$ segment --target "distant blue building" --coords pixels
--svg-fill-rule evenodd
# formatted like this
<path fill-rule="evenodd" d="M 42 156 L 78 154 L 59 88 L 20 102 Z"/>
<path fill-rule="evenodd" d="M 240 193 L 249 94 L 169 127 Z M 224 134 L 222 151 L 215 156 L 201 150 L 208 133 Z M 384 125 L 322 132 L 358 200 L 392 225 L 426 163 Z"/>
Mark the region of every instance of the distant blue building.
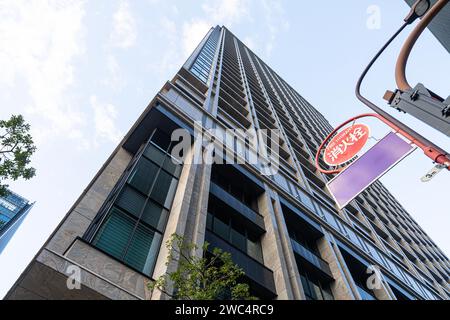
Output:
<path fill-rule="evenodd" d="M 0 255 L 6 246 L 25 218 L 33 205 L 33 203 L 31 203 L 26 199 L 11 191 L 6 197 L 0 197 Z"/>

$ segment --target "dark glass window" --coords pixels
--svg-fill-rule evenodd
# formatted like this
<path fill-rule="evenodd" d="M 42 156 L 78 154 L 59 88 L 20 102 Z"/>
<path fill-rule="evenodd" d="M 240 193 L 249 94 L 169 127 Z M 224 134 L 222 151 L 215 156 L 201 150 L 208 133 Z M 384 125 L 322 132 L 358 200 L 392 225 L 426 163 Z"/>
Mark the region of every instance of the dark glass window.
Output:
<path fill-rule="evenodd" d="M 164 228 L 168 218 L 169 212 L 168 210 L 151 201 L 148 201 L 144 210 L 141 218 L 144 222 L 162 232 L 164 231 Z"/>
<path fill-rule="evenodd" d="M 320 255 L 316 242 L 316 240 L 309 237 L 305 236 L 305 234 L 293 228 L 289 228 L 289 234 L 291 238 L 297 242 L 316 255 L 320 257 Z"/>
<path fill-rule="evenodd" d="M 215 207 L 210 205 L 207 217 L 207 229 L 211 231 L 218 236 L 249 256 L 261 263 L 263 263 L 263 258 L 261 246 L 259 239 L 260 237 L 243 225 L 242 222 L 236 220 L 230 215 L 217 210 Z"/>
<path fill-rule="evenodd" d="M 192 66 L 190 70 L 195 76 L 203 82 L 206 83 L 208 79 L 210 71 L 213 61 L 215 51 L 220 33 L 221 32 L 217 29 L 212 32 L 212 33 L 203 47 L 200 53 L 197 57 Z"/>
<path fill-rule="evenodd" d="M 231 230 L 231 242 L 234 246 L 238 248 L 242 251 L 249 253 L 247 249 L 247 241 L 245 233 L 243 234 L 233 228 Z"/>
<path fill-rule="evenodd" d="M 168 173 L 163 170 L 161 170 L 155 180 L 155 185 L 156 187 L 152 189 L 150 196 L 153 200 L 157 202 L 163 206 L 168 207 L 170 204 L 173 198 L 178 180 Z"/>
<path fill-rule="evenodd" d="M 258 237 L 253 236 L 249 234 L 248 233 L 247 242 L 247 251 L 249 255 L 258 261 L 262 262 L 263 260 L 262 249 Z"/>
<path fill-rule="evenodd" d="M 103 249 L 116 258 L 121 258 L 124 252 L 135 224 L 135 220 L 120 212 L 121 211 L 114 207 L 102 226 L 94 239 L 94 244 L 101 249 Z"/>
<path fill-rule="evenodd" d="M 175 193 L 179 175 L 181 171 L 181 164 L 175 161 L 169 154 L 171 146 L 170 137 L 157 130 L 153 134 L 151 140 L 141 155 L 126 182 L 119 192 L 111 210 L 107 214 L 102 224 L 94 236 L 92 241 L 95 246 L 123 262 L 131 267 L 148 275 L 152 273 L 171 206 Z"/>
<path fill-rule="evenodd" d="M 145 224 L 138 224 L 130 243 L 126 254 L 123 261 L 136 269 L 141 271 L 146 274 L 150 274 L 153 270 L 153 265 L 156 260 L 162 236 L 162 235 L 145 226 Z"/>
<path fill-rule="evenodd" d="M 228 219 L 224 218 L 219 214 L 214 217 L 213 222 L 213 232 L 224 239 L 229 240 L 230 238 L 230 230 L 229 223 Z"/>
<path fill-rule="evenodd" d="M 116 205 L 120 207 L 124 210 L 133 215 L 138 219 L 144 206 L 146 202 L 146 198 L 138 192 L 132 188 L 126 186 L 121 193 L 116 201 Z"/>
<path fill-rule="evenodd" d="M 156 177 L 158 173 L 158 165 L 144 158 L 141 158 L 138 163 L 135 169 L 130 178 L 128 183 L 135 188 L 145 195 L 147 195 L 155 182 L 154 177 Z"/>
<path fill-rule="evenodd" d="M 211 180 L 218 185 L 224 190 L 240 201 L 253 210 L 257 212 L 258 210 L 256 197 L 250 194 L 249 191 L 242 187 L 237 183 L 217 170 L 212 170 Z"/>
<path fill-rule="evenodd" d="M 303 270 L 300 273 L 303 289 L 307 300 L 332 300 L 334 299 L 330 289 L 329 284 L 319 280 L 311 274 L 309 274 Z"/>

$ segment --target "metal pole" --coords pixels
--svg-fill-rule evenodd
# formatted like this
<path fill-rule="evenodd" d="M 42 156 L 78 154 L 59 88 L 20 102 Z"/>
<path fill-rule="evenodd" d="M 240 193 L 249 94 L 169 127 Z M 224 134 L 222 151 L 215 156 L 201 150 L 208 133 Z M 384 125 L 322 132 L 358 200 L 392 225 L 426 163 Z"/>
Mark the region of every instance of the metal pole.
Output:
<path fill-rule="evenodd" d="M 367 106 L 381 116 L 386 122 L 382 120 L 392 128 L 423 150 L 424 154 L 435 162 L 441 164 L 445 164 L 447 169 L 450 170 L 450 158 L 448 157 L 448 153 L 418 133 L 383 110 L 366 98 L 360 93 L 361 84 L 366 75 L 374 63 L 378 58 L 390 44 L 403 30 L 409 23 L 405 22 L 396 32 L 377 53 L 364 70 L 357 82 L 355 90 L 355 93 L 358 99 Z"/>
<path fill-rule="evenodd" d="M 428 12 L 424 15 L 420 21 L 410 34 L 406 40 L 399 54 L 396 65 L 395 72 L 395 77 L 398 89 L 402 91 L 406 91 L 412 89 L 408 82 L 406 78 L 406 69 L 407 61 L 411 52 L 411 51 L 417 40 L 425 29 L 430 23 L 433 19 L 445 6 L 450 0 L 438 0 L 435 5 L 430 8 Z"/>

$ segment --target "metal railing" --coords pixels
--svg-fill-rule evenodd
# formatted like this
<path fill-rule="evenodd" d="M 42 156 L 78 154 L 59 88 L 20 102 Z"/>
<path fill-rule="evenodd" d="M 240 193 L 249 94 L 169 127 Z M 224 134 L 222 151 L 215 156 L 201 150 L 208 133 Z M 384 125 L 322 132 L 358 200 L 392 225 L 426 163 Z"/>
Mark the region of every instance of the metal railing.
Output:
<path fill-rule="evenodd" d="M 276 294 L 273 272 L 262 264 L 236 248 L 210 231 L 206 230 L 205 237 L 205 241 L 209 242 L 208 250 L 212 251 L 214 247 L 215 248 L 219 248 L 226 252 L 230 253 L 233 261 L 235 263 L 242 268 L 248 278 L 254 281 L 268 290 L 275 294 Z"/>
<path fill-rule="evenodd" d="M 219 199 L 229 206 L 262 229 L 265 230 L 264 219 L 262 216 L 253 210 L 241 201 L 230 194 L 213 181 L 211 181 L 210 186 L 210 192 Z"/>
<path fill-rule="evenodd" d="M 319 257 L 301 244 L 291 238 L 291 241 L 294 252 L 298 254 L 319 269 L 331 277 L 332 277 L 332 274 L 329 265 L 326 261 Z"/>

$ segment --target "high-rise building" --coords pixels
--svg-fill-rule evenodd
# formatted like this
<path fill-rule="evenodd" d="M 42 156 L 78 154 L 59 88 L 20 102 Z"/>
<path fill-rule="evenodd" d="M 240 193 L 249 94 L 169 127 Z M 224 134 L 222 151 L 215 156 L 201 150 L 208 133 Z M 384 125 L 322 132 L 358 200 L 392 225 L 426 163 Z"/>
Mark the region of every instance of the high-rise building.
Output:
<path fill-rule="evenodd" d="M 376 182 L 342 210 L 338 210 L 325 186 L 328 178 L 316 170 L 313 159 L 318 146 L 333 128 L 322 115 L 224 26 L 211 29 L 173 79 L 165 84 L 105 163 L 69 211 L 63 220 L 8 293 L 6 299 L 34 298 L 39 299 L 161 299 L 165 296 L 158 291 L 151 292 L 146 284 L 162 275 L 176 269 L 176 263 L 166 264 L 167 250 L 165 243 L 173 233 L 183 235 L 186 241 L 201 245 L 205 241 L 232 254 L 233 260 L 244 270 L 253 295 L 267 299 L 449 299 L 450 261 L 381 183 Z M 250 129 L 274 129 L 279 131 L 279 170 L 275 175 L 261 174 L 259 163 L 250 163 L 248 152 L 240 153 L 241 164 L 211 164 L 192 161 L 196 156 L 195 148 L 187 151 L 184 162 L 180 163 L 173 159 L 171 133 L 180 127 L 193 135 L 195 121 L 207 129 L 243 129 L 235 134 Z M 72 279 L 79 279 L 82 287 L 72 290 L 68 285 Z"/>
<path fill-rule="evenodd" d="M 0 197 L 0 255 L 12 237 L 26 217 L 33 205 L 26 199 L 13 192 L 8 190 L 8 195 Z"/>

